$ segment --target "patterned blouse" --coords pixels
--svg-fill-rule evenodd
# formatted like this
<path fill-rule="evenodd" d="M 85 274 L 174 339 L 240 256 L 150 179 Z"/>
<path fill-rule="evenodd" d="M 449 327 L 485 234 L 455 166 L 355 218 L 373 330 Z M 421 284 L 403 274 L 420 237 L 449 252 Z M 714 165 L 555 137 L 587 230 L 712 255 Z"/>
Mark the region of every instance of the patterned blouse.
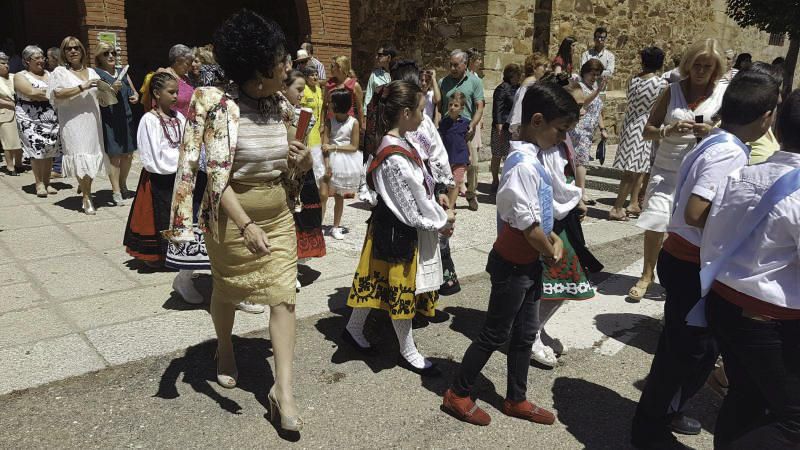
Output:
<path fill-rule="evenodd" d="M 195 89 L 191 101 L 181 148 L 172 203 L 170 229 L 164 232 L 165 237 L 176 242 L 184 242 L 194 240 L 192 216 L 193 210 L 193 192 L 200 159 L 201 148 L 206 148 L 208 184 L 203 197 L 198 226 L 213 239 L 218 240 L 220 235 L 218 219 L 222 194 L 229 184 L 235 159 L 234 157 L 239 143 L 240 109 L 231 97 L 218 88 L 209 87 Z M 279 93 L 269 99 L 263 101 L 260 110 L 271 111 L 281 115 L 282 120 L 290 119 L 293 112 L 283 96 Z M 284 143 L 286 145 L 286 129 L 279 119 L 274 124 L 282 127 Z"/>

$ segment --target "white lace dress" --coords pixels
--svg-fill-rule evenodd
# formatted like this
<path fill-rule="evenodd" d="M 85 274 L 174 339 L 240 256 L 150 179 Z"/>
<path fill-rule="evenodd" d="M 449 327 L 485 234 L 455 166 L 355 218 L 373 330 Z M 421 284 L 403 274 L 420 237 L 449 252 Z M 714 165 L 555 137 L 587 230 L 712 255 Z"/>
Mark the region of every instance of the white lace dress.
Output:
<path fill-rule="evenodd" d="M 95 88 L 86 90 L 70 98 L 55 98 L 55 91 L 76 87 L 85 82 L 65 67 L 58 67 L 51 74 L 48 89 L 48 95 L 57 112 L 60 126 L 64 157 L 62 164 L 63 176 L 81 178 L 86 177 L 93 178 L 104 172 L 103 157 L 104 153 L 101 118 Z M 92 70 L 88 70 L 90 80 L 100 79 L 96 72 Z"/>

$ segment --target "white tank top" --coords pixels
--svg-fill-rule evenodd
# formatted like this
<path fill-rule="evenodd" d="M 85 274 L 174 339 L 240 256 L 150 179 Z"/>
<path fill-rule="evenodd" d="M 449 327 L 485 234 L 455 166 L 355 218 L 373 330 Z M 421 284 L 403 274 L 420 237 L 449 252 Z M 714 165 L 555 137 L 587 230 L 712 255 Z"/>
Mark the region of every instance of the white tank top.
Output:
<path fill-rule="evenodd" d="M 351 142 L 352 131 L 355 120 L 352 116 L 348 116 L 346 121 L 340 122 L 334 117 L 331 118 L 331 139 L 333 144 L 341 146 L 350 144 Z"/>

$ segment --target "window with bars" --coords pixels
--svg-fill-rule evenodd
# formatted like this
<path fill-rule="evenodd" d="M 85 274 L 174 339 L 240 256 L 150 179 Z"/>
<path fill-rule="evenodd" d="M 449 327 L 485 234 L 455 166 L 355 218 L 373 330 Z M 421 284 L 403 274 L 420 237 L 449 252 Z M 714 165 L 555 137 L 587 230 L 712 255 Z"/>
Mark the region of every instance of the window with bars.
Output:
<path fill-rule="evenodd" d="M 785 34 L 779 33 L 771 33 L 769 39 L 769 45 L 778 46 L 784 46 L 785 38 Z"/>

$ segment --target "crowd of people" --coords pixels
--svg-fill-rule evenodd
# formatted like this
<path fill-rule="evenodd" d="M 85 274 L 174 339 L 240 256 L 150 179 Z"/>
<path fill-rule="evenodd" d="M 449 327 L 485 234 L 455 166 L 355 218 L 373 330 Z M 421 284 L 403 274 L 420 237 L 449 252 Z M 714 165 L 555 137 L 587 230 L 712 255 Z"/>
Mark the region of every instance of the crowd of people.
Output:
<path fill-rule="evenodd" d="M 84 214 L 95 214 L 92 181 L 105 171 L 111 180 L 113 204 L 131 207 L 123 243 L 129 255 L 156 269 L 178 270 L 172 287 L 189 304 L 205 301 L 191 282 L 194 270 L 212 271 L 211 315 L 217 336 L 217 381 L 224 388 L 235 388 L 239 377 L 232 337 L 236 309 L 256 314 L 270 307 L 269 328 L 275 359 L 275 382 L 267 397 L 271 416 L 284 430 L 299 432 L 304 423 L 294 398 L 293 370 L 298 263 L 326 255 L 324 221 L 328 198 L 334 196 L 333 221 L 327 236 L 346 239 L 342 223 L 345 199 L 356 197 L 372 210 L 347 301 L 351 311 L 341 339 L 368 357 L 381 351 L 363 333 L 371 309 L 387 310 L 399 344 L 400 365 L 422 376 L 442 376 L 438 366 L 419 352 L 413 337 L 412 318 L 435 315 L 439 297 L 460 291 L 449 243 L 456 229 L 456 205 L 461 195 L 477 211 L 477 161 L 485 104 L 480 51 L 453 49 L 445 77 L 406 58 L 387 42 L 377 49 L 374 68 L 363 90 L 346 56 L 334 57 L 327 73 L 308 42 L 292 53 L 280 26 L 246 9 L 227 19 L 215 32 L 212 45 L 194 48 L 179 44 L 169 49 L 167 66 L 148 74 L 139 92 L 111 46 L 100 42 L 91 58 L 80 39 L 67 36 L 57 49 L 27 46 L 20 57 L 26 69 L 10 75 L 8 56 L 0 53 L 0 136 L 8 175 L 19 176 L 29 159 L 37 197 L 58 195 L 50 180 L 59 175 L 77 179 Z M 689 47 L 671 70 L 662 73 L 665 53 L 655 46 L 641 50 L 641 71 L 628 82 L 628 105 L 613 166 L 625 172 L 609 220 L 627 221 L 633 216 L 645 231 L 643 274 L 628 294 L 634 302 L 643 298 L 657 273 L 666 293 L 664 327 L 633 422 L 632 441 L 637 448 L 681 448 L 673 433 L 698 434 L 700 424 L 683 411 L 717 365 L 728 388 L 716 425 L 715 445 L 720 448 L 793 448 L 799 445 L 800 305 L 797 298 L 800 233 L 800 92 L 781 100 L 782 73 L 778 65 L 752 61 L 751 55 L 724 53 L 715 39 L 704 39 Z M 470 398 L 478 376 L 492 354 L 507 344 L 507 389 L 501 413 L 540 424 L 554 424 L 556 415 L 526 399 L 530 360 L 554 367 L 558 356 L 541 339 L 540 300 L 583 300 L 595 296 L 589 276 L 604 267 L 587 248 L 581 224 L 594 200 L 585 193 L 586 169 L 596 134 L 607 140 L 602 114 L 605 86 L 615 70 L 615 56 L 605 45 L 609 30 L 597 27 L 593 44 L 573 66 L 574 37 L 565 38 L 553 60 L 538 52 L 504 68 L 502 83 L 494 90 L 491 115 L 492 191 L 496 196 L 497 236 L 485 267 L 492 281 L 485 322 L 441 401 L 444 412 L 474 425 L 489 425 L 491 417 Z M 138 150 L 142 168 L 135 191 L 126 188 L 133 152 Z M 146 113 L 137 121 L 132 107 L 141 103 Z"/>

